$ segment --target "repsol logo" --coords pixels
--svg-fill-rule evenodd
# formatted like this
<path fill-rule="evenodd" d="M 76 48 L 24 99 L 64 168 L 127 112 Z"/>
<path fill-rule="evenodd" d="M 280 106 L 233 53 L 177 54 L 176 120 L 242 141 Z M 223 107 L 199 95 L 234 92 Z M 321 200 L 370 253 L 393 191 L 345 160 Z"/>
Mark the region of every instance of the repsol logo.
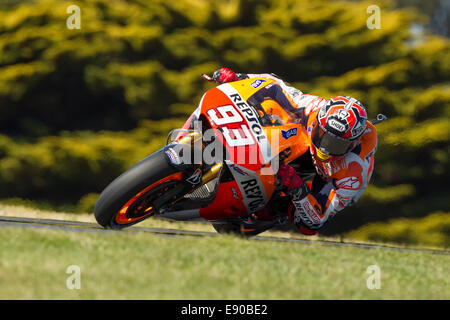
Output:
<path fill-rule="evenodd" d="M 296 209 L 295 213 L 294 214 L 294 223 L 297 224 L 301 222 L 302 222 L 309 226 L 313 226 L 314 224 L 314 223 L 310 218 L 304 211 L 303 208 L 299 202 L 294 202 Z"/>
<path fill-rule="evenodd" d="M 258 142 L 260 142 L 267 139 L 262 128 L 260 124 L 257 116 L 252 108 L 248 106 L 248 105 L 242 98 L 238 93 L 230 94 L 230 98 L 232 98 L 234 103 L 244 115 L 248 123 Z"/>
<path fill-rule="evenodd" d="M 315 224 L 305 212 L 304 212 L 302 207 L 297 207 L 298 210 L 301 217 L 301 219 L 306 225 L 310 226 L 314 226 Z"/>
<path fill-rule="evenodd" d="M 264 192 L 260 187 L 256 179 L 250 179 L 246 180 L 240 181 L 240 185 L 241 189 L 244 193 L 244 197 L 246 198 L 246 202 L 247 206 L 250 211 L 255 211 L 259 209 L 265 205 L 265 201 Z"/>
<path fill-rule="evenodd" d="M 298 222 L 298 219 L 302 220 L 305 224 L 309 226 L 313 226 L 319 224 L 320 224 L 320 219 L 318 218 L 316 213 L 307 200 L 302 200 L 304 201 L 294 201 L 294 204 L 297 210 L 296 211 L 294 215 L 295 218 Z"/>

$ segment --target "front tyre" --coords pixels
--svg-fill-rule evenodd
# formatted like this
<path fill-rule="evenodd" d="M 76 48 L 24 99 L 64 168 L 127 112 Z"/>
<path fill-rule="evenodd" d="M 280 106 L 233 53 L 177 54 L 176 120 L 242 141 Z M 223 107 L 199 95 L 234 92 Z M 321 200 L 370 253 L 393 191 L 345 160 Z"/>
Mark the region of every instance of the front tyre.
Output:
<path fill-rule="evenodd" d="M 182 181 L 182 172 L 167 163 L 164 151 L 160 150 L 144 159 L 129 169 L 113 181 L 100 195 L 96 203 L 94 210 L 94 214 L 97 221 L 101 226 L 116 229 L 120 229 L 130 226 L 154 215 L 156 211 L 152 204 L 153 201 L 168 191 L 176 187 Z"/>

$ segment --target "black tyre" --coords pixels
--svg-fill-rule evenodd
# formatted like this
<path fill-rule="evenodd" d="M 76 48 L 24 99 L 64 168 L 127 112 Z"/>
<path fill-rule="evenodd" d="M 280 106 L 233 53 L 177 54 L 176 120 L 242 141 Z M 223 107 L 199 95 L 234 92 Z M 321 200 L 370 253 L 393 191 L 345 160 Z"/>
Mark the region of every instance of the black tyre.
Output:
<path fill-rule="evenodd" d="M 244 237 L 248 237 L 255 236 L 269 229 L 274 226 L 274 222 L 259 222 L 255 227 L 246 226 L 245 224 L 234 221 L 221 221 L 219 222 L 212 222 L 212 226 L 218 233 L 223 234 L 232 234 Z"/>
<path fill-rule="evenodd" d="M 153 215 L 151 201 L 180 183 L 181 177 L 180 171 L 168 163 L 164 152 L 160 150 L 139 162 L 125 172 L 108 185 L 100 195 L 96 203 L 94 210 L 94 214 L 97 221 L 101 226 L 116 229 L 121 229 L 139 222 Z"/>
<path fill-rule="evenodd" d="M 217 232 L 221 234 L 230 234 L 241 235 L 241 228 L 239 224 L 230 222 L 213 222 L 212 225 L 213 227 L 216 231 Z"/>

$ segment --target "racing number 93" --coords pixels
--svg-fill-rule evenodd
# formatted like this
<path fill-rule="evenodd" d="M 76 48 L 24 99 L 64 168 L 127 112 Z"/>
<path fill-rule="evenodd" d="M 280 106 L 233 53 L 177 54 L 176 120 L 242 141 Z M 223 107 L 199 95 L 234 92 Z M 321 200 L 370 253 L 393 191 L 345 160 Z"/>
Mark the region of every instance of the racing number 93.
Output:
<path fill-rule="evenodd" d="M 227 144 L 231 147 L 236 147 L 247 146 L 255 144 L 255 141 L 250 131 L 250 129 L 237 109 L 232 105 L 225 105 L 212 109 L 208 110 L 208 116 L 217 126 L 221 127 L 225 139 Z"/>

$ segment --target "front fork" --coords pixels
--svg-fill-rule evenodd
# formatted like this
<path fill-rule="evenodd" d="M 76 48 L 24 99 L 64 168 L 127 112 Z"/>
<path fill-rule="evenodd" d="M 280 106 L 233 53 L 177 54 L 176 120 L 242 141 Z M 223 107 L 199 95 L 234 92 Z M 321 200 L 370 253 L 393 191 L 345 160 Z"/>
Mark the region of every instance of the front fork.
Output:
<path fill-rule="evenodd" d="M 188 195 L 194 192 L 199 188 L 218 177 L 222 170 L 224 164 L 220 162 L 212 165 L 206 165 L 201 162 L 200 164 L 186 163 L 183 161 L 183 157 L 179 155 L 180 150 L 187 151 L 196 150 L 201 153 L 203 149 L 203 145 L 201 144 L 201 150 L 199 150 L 199 142 L 202 138 L 202 135 L 196 131 L 190 131 L 185 134 L 174 143 L 165 146 L 163 150 L 166 156 L 166 160 L 171 165 L 183 172 L 183 180 L 179 185 L 168 192 L 154 202 L 154 206 L 157 210 L 156 211 L 161 214 L 177 203 Z M 192 159 L 191 153 L 189 157 L 191 161 Z M 177 148 L 178 146 L 182 146 L 182 148 Z"/>

